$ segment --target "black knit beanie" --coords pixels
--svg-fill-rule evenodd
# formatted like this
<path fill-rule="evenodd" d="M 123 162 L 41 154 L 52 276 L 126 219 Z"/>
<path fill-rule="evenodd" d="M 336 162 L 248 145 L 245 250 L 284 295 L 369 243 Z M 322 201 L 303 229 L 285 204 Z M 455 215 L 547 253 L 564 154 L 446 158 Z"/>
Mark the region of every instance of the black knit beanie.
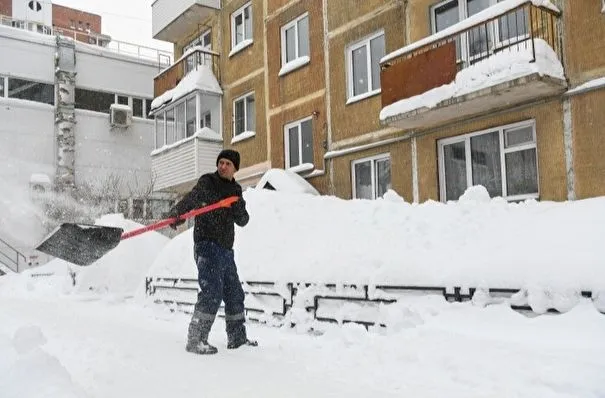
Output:
<path fill-rule="evenodd" d="M 218 166 L 218 163 L 221 158 L 224 158 L 230 160 L 234 165 L 236 170 L 239 170 L 240 162 L 240 155 L 237 151 L 229 149 L 223 149 L 219 154 L 216 161 L 216 165 Z"/>

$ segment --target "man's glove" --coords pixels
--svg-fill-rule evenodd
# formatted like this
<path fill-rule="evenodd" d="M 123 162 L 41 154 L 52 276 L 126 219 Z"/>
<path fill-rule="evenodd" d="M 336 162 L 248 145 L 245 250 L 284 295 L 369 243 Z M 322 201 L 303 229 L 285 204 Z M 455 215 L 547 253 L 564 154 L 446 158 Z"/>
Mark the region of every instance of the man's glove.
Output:
<path fill-rule="evenodd" d="M 166 219 L 173 218 L 177 218 L 180 216 L 179 215 L 175 208 L 172 208 L 170 211 L 163 214 L 163 218 Z M 173 223 L 169 225 L 173 230 L 176 230 L 179 225 L 181 225 L 187 221 L 184 219 L 179 219 Z"/>

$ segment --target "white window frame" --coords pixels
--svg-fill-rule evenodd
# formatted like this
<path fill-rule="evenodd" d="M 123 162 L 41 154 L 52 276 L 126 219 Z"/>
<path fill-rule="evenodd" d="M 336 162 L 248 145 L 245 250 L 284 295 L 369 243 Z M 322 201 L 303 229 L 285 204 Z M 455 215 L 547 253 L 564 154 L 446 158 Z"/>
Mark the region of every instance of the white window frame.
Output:
<path fill-rule="evenodd" d="M 460 142 L 465 142 L 466 166 L 466 172 L 467 188 L 472 186 L 472 164 L 468 163 L 472 161 L 468 155 L 471 153 L 470 140 L 473 137 L 491 133 L 498 131 L 499 137 L 499 141 L 502 193 L 502 197 L 509 201 L 514 201 L 530 199 L 538 199 L 540 194 L 540 177 L 538 155 L 536 128 L 535 120 L 530 120 L 511 124 L 503 125 L 453 137 L 439 140 L 438 145 L 439 188 L 440 192 L 440 201 L 446 202 L 445 168 L 444 153 L 444 146 Z M 536 193 L 509 196 L 507 192 L 507 184 L 505 154 L 513 152 L 526 150 L 528 149 L 535 149 L 536 153 L 536 169 L 538 192 Z M 525 127 L 532 127 L 532 142 L 514 146 L 509 148 L 505 148 L 505 143 L 504 130 L 512 130 Z"/>
<path fill-rule="evenodd" d="M 196 128 L 194 134 L 199 130 L 200 116 L 198 111 L 199 103 L 199 93 L 194 93 L 184 97 L 166 107 L 156 114 L 163 114 L 164 145 L 169 145 L 176 144 L 191 138 L 186 136 L 187 108 L 186 101 L 193 99 L 196 103 L 196 110 L 195 108 L 196 118 L 195 124 Z M 166 113 L 172 110 L 173 111 L 174 117 L 174 126 L 173 126 L 175 138 L 174 142 L 167 143 L 168 135 Z M 184 105 L 183 123 L 185 127 L 185 137 L 178 139 L 177 123 L 177 118 L 181 116 L 177 110 L 180 105 Z M 155 139 L 155 147 L 157 150 L 157 135 Z M 157 127 L 157 122 L 153 124 Z"/>
<path fill-rule="evenodd" d="M 313 120 L 313 116 L 310 116 L 284 125 L 284 146 L 285 164 L 285 168 L 287 169 L 299 166 L 305 163 L 303 160 L 303 153 L 302 130 L 302 123 L 309 120 Z M 302 162 L 298 165 L 290 165 L 290 148 L 289 129 L 296 126 L 298 129 L 298 140 L 299 158 Z M 311 142 L 312 147 L 314 152 L 313 142 Z M 312 164 L 314 163 L 314 159 L 312 159 Z M 313 122 L 312 127 L 313 129 Z"/>
<path fill-rule="evenodd" d="M 211 29 L 206 29 L 208 30 L 203 31 L 200 35 L 193 40 L 188 43 L 183 49 L 183 53 L 184 53 L 188 50 L 196 46 L 199 46 L 205 49 L 210 50 L 211 50 L 212 45 L 211 34 Z M 204 44 L 204 40 L 206 37 L 210 37 L 209 44 L 210 42 L 209 46 Z"/>
<path fill-rule="evenodd" d="M 293 64 L 302 57 L 299 52 L 299 47 L 300 35 L 298 27 L 298 23 L 305 18 L 309 19 L 309 13 L 305 11 L 305 13 L 296 18 L 285 25 L 281 27 L 281 60 L 282 68 L 289 64 Z M 287 57 L 286 31 L 294 27 L 295 33 L 295 58 L 288 62 Z M 310 49 L 310 37 L 307 37 L 307 41 L 309 42 L 309 51 Z M 311 55 L 309 54 L 307 57 Z"/>
<path fill-rule="evenodd" d="M 352 198 L 357 200 L 356 184 L 355 165 L 362 163 L 370 162 L 371 170 L 372 197 L 372 201 L 373 200 L 377 199 L 377 191 L 378 187 L 376 179 L 376 163 L 379 161 L 388 159 L 392 166 L 392 163 L 390 153 L 384 153 L 378 155 L 362 158 L 351 161 L 351 176 Z"/>
<path fill-rule="evenodd" d="M 234 99 L 232 105 L 232 119 L 233 117 L 232 126 L 232 138 L 235 138 L 245 133 L 253 133 L 254 131 L 249 129 L 248 122 L 246 100 L 248 97 L 253 96 L 255 97 L 255 117 L 256 115 L 256 100 L 255 93 L 256 92 L 252 91 Z M 241 133 L 236 134 L 236 103 L 244 99 L 244 131 L 240 132 Z"/>
<path fill-rule="evenodd" d="M 240 8 L 231 14 L 231 46 L 234 51 L 244 44 L 248 40 L 253 40 L 253 22 L 252 3 L 248 2 Z M 241 41 L 237 41 L 235 20 L 241 14 L 242 18 L 243 37 Z M 249 7 L 250 22 L 251 26 L 250 33 L 251 37 L 246 37 L 245 20 L 244 12 Z"/>
<path fill-rule="evenodd" d="M 345 50 L 347 81 L 347 103 L 358 101 L 380 93 L 381 91 L 381 87 L 375 88 L 370 87 L 372 80 L 372 64 L 370 42 L 377 37 L 384 36 L 386 40 L 384 29 L 366 37 L 347 46 Z M 368 91 L 354 96 L 353 67 L 352 52 L 362 47 L 366 47 L 367 55 L 367 64 L 366 66 L 368 74 Z"/>

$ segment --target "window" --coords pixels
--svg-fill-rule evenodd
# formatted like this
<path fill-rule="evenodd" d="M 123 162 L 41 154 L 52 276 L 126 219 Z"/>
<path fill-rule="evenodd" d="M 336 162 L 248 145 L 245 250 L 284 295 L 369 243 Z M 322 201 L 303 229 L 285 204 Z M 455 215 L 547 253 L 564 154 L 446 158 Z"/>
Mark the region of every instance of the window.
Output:
<path fill-rule="evenodd" d="M 5 82 L 6 78 L 2 76 L 0 76 L 0 98 L 4 98 L 5 96 Z"/>
<path fill-rule="evenodd" d="M 527 38 L 529 18 L 525 9 L 521 9 L 500 18 L 495 23 L 491 22 L 477 27 L 456 39 L 457 54 L 460 59 L 471 63 L 483 59 L 498 48 L 510 43 L 514 43 Z M 431 7 L 432 31 L 436 33 L 483 10 L 496 4 L 502 0 L 445 0 Z"/>
<path fill-rule="evenodd" d="M 165 124 L 164 113 L 162 112 L 156 116 L 155 121 L 155 126 L 156 140 L 155 147 L 160 148 L 164 146 L 166 142 L 166 128 Z"/>
<path fill-rule="evenodd" d="M 129 98 L 128 96 L 116 95 L 116 100 L 114 101 L 118 104 L 125 105 L 129 105 Z"/>
<path fill-rule="evenodd" d="M 194 135 L 196 131 L 196 97 L 194 96 L 187 99 L 186 102 L 186 137 L 190 137 Z"/>
<path fill-rule="evenodd" d="M 313 142 L 312 119 L 311 117 L 286 125 L 284 130 L 285 154 L 285 160 L 286 168 L 294 167 L 306 163 L 313 164 Z"/>
<path fill-rule="evenodd" d="M 12 98 L 33 101 L 47 104 L 54 105 L 55 99 L 54 84 L 42 83 L 28 80 L 9 77 L 8 80 L 8 92 L 7 94 L 8 98 Z"/>
<path fill-rule="evenodd" d="M 203 128 L 203 127 L 212 128 L 211 117 L 211 113 L 209 112 L 204 112 L 200 117 L 200 127 Z"/>
<path fill-rule="evenodd" d="M 144 199 L 133 199 L 132 202 L 132 218 L 135 219 L 143 219 L 144 215 L 144 206 L 145 202 Z"/>
<path fill-rule="evenodd" d="M 250 2 L 238 10 L 231 15 L 232 48 L 234 48 L 241 44 L 246 40 L 252 40 L 252 7 Z"/>
<path fill-rule="evenodd" d="M 196 38 L 183 48 L 183 53 L 187 52 L 187 51 L 196 46 L 200 46 L 204 49 L 211 50 L 212 45 L 211 38 L 211 30 L 207 30 Z M 186 71 L 190 71 L 194 69 L 196 60 L 196 57 L 188 57 L 186 61 L 187 67 Z M 211 55 L 203 54 L 202 64 L 207 65 L 211 65 L 212 63 Z"/>
<path fill-rule="evenodd" d="M 92 111 L 101 112 L 109 114 L 111 104 L 115 103 L 115 94 L 96 91 L 78 88 L 75 88 L 75 107 L 79 109 L 83 109 Z"/>
<path fill-rule="evenodd" d="M 439 158 L 441 199 L 445 201 L 458 199 L 468 187 L 475 185 L 482 185 L 487 189 L 491 197 L 501 196 L 510 200 L 518 200 L 539 197 L 535 126 L 534 121 L 505 126 L 442 140 L 438 142 Z"/>
<path fill-rule="evenodd" d="M 175 142 L 186 138 L 186 115 L 185 113 L 186 109 L 185 105 L 185 101 L 181 101 L 175 108 L 175 119 L 176 133 Z"/>
<path fill-rule="evenodd" d="M 378 156 L 356 160 L 352 162 L 352 176 L 353 198 L 360 199 L 374 199 L 382 197 L 391 186 L 391 174 L 390 155 L 384 154 Z"/>
<path fill-rule="evenodd" d="M 169 200 L 159 199 L 149 199 L 147 203 L 146 216 L 149 219 L 161 219 L 163 216 L 163 214 L 169 211 L 171 207 L 173 202 Z"/>
<path fill-rule="evenodd" d="M 303 56 L 309 56 L 309 19 L 308 14 L 304 14 L 281 28 L 282 65 L 285 65 Z"/>
<path fill-rule="evenodd" d="M 253 92 L 235 100 L 233 104 L 234 124 L 234 137 L 245 132 L 251 132 L 255 131 L 255 98 Z"/>
<path fill-rule="evenodd" d="M 144 117 L 143 110 L 144 112 L 143 105 L 144 100 L 139 98 L 132 98 L 132 104 L 133 116 L 136 117 Z"/>
<path fill-rule="evenodd" d="M 384 32 L 380 32 L 348 47 L 347 52 L 348 93 L 348 99 L 360 99 L 379 92 L 380 88 L 380 70 L 379 61 L 385 54 L 385 47 Z"/>
<path fill-rule="evenodd" d="M 154 118 L 150 115 L 151 109 L 152 99 L 146 99 L 145 102 L 145 117 L 149 119 Z"/>

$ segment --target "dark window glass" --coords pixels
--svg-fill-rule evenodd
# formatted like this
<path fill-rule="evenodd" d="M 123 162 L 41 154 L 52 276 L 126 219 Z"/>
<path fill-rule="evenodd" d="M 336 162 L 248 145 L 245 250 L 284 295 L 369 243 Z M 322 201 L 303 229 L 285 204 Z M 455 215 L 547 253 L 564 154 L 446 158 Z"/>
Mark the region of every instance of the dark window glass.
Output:
<path fill-rule="evenodd" d="M 22 79 L 10 78 L 8 80 L 8 97 L 11 98 L 20 99 L 44 103 L 54 105 L 54 85 L 50 84 L 37 82 Z"/>
<path fill-rule="evenodd" d="M 115 94 L 76 88 L 75 93 L 75 108 L 82 109 L 105 113 L 109 114 L 110 110 L 110 106 L 114 103 L 115 98 Z"/>

